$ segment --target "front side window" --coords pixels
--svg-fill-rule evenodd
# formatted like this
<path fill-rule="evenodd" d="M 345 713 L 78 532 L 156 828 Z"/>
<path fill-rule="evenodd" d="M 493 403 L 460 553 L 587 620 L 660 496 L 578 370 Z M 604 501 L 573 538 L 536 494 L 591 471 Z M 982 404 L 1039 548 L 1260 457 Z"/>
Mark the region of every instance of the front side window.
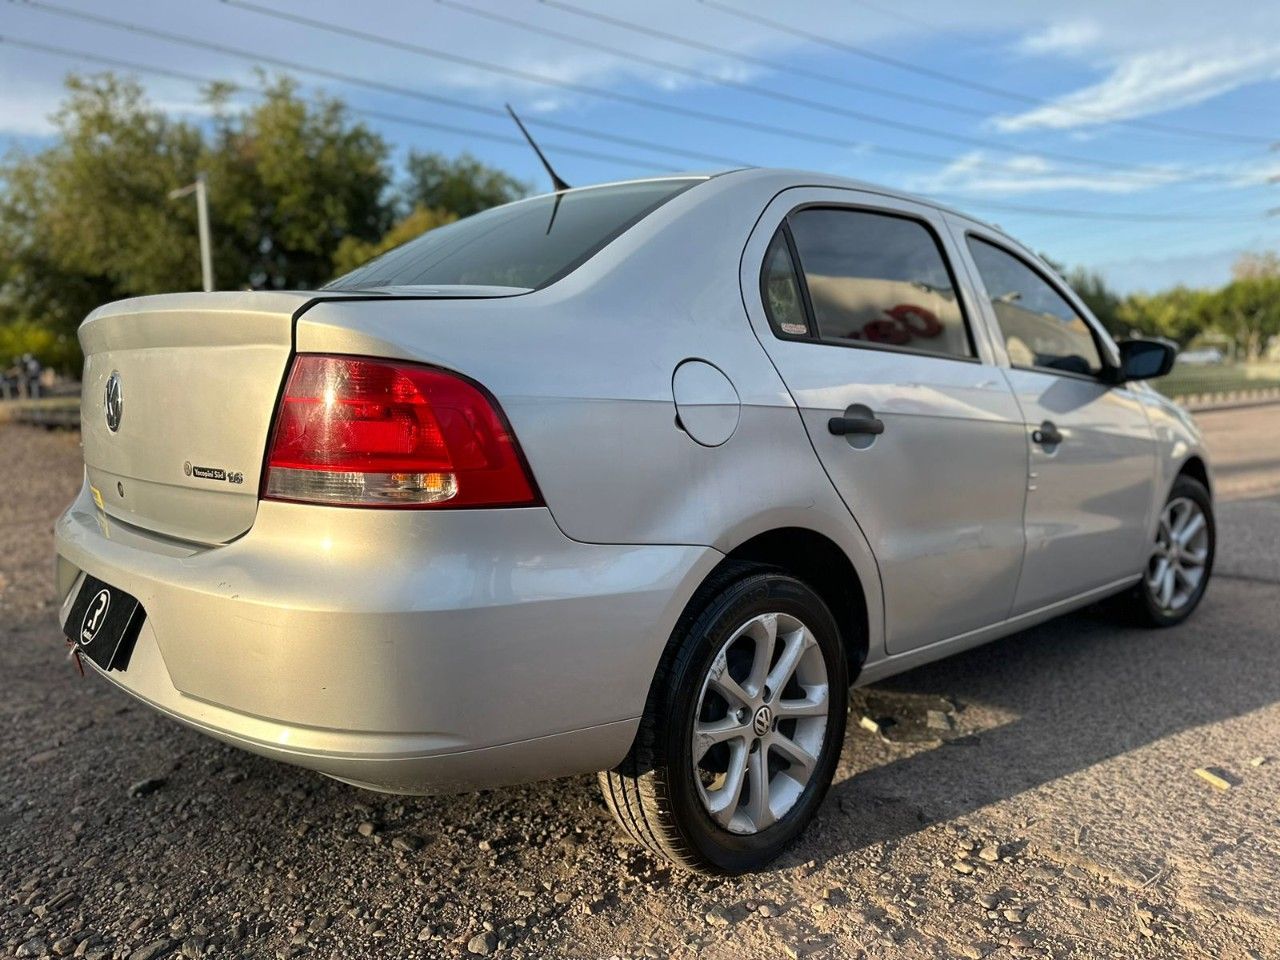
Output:
<path fill-rule="evenodd" d="M 933 233 L 922 222 L 905 217 L 843 208 L 808 208 L 793 213 L 788 220 L 810 299 L 818 338 L 824 342 L 892 347 L 956 358 L 973 358 L 975 352 L 945 257 Z"/>
<path fill-rule="evenodd" d="M 485 285 L 537 289 L 562 278 L 665 202 L 701 180 L 690 178 L 673 178 L 578 189 L 499 206 L 433 230 L 390 251 L 328 284 L 325 289 L 348 290 L 406 286 Z"/>
<path fill-rule="evenodd" d="M 968 246 L 991 303 L 1003 336 L 1010 361 L 1014 366 L 1039 368 L 1060 372 L 1097 376 L 1103 371 L 1103 364 L 1097 343 L 1087 322 L 1047 281 L 1021 259 L 982 239 L 969 236 Z"/>

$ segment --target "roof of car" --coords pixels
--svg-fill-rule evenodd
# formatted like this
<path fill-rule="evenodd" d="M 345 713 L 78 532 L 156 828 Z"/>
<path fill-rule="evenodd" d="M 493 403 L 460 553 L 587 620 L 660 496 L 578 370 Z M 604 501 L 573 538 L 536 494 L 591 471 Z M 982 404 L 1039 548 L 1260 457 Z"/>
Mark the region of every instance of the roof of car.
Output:
<path fill-rule="evenodd" d="M 790 187 L 805 186 L 830 187 L 861 190 L 891 198 L 905 200 L 934 208 L 982 225 L 1021 247 L 1024 246 L 997 225 L 933 199 L 877 183 L 825 173 L 789 168 L 738 167 L 704 171 L 695 171 L 613 181 L 573 188 L 566 192 L 633 183 L 695 179 L 709 180 L 731 177 L 736 180 L 750 180 L 756 183 L 773 181 L 779 191 Z"/>

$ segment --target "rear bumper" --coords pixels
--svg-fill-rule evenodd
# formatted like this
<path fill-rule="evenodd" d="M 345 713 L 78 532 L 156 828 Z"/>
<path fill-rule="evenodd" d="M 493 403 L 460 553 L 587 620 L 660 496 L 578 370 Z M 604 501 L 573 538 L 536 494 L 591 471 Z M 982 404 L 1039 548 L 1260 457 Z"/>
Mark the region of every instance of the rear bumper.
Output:
<path fill-rule="evenodd" d="M 55 526 L 63 617 L 85 571 L 136 596 L 148 614 L 127 670 L 107 674 L 109 680 L 165 714 L 238 747 L 374 788 L 410 793 L 446 792 L 604 769 L 620 761 L 630 744 L 660 652 L 688 597 L 721 555 L 706 547 L 584 544 L 565 538 L 545 509 L 432 512 L 358 510 L 263 502 L 251 530 L 234 543 L 208 549 L 149 533 L 104 517 L 84 490 Z"/>

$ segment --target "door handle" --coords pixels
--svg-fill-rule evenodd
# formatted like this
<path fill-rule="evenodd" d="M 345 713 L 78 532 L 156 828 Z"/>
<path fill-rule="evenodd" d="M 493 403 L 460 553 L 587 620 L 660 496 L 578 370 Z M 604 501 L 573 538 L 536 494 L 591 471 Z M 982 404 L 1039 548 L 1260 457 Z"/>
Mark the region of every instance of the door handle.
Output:
<path fill-rule="evenodd" d="M 1046 420 L 1037 428 L 1032 432 L 1032 439 L 1036 444 L 1044 446 L 1055 446 L 1061 443 L 1063 439 L 1063 435 L 1057 428 L 1053 422 Z"/>
<path fill-rule="evenodd" d="M 884 422 L 878 418 L 872 417 L 832 417 L 828 422 L 829 433 L 839 436 L 854 434 L 879 435 L 884 432 Z"/>

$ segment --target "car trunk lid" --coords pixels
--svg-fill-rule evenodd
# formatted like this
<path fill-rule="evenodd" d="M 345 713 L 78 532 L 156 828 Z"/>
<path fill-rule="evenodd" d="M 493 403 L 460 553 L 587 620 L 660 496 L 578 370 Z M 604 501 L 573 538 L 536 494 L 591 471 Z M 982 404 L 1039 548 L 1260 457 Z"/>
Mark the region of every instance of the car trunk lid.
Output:
<path fill-rule="evenodd" d="M 230 292 L 168 295 L 121 301 L 98 309 L 81 325 L 80 338 L 85 356 L 81 408 L 81 427 L 87 478 L 102 509 L 110 516 L 161 534 L 209 544 L 231 541 L 250 527 L 256 514 L 260 473 L 277 397 L 291 355 L 294 314 L 314 297 L 308 293 Z"/>

